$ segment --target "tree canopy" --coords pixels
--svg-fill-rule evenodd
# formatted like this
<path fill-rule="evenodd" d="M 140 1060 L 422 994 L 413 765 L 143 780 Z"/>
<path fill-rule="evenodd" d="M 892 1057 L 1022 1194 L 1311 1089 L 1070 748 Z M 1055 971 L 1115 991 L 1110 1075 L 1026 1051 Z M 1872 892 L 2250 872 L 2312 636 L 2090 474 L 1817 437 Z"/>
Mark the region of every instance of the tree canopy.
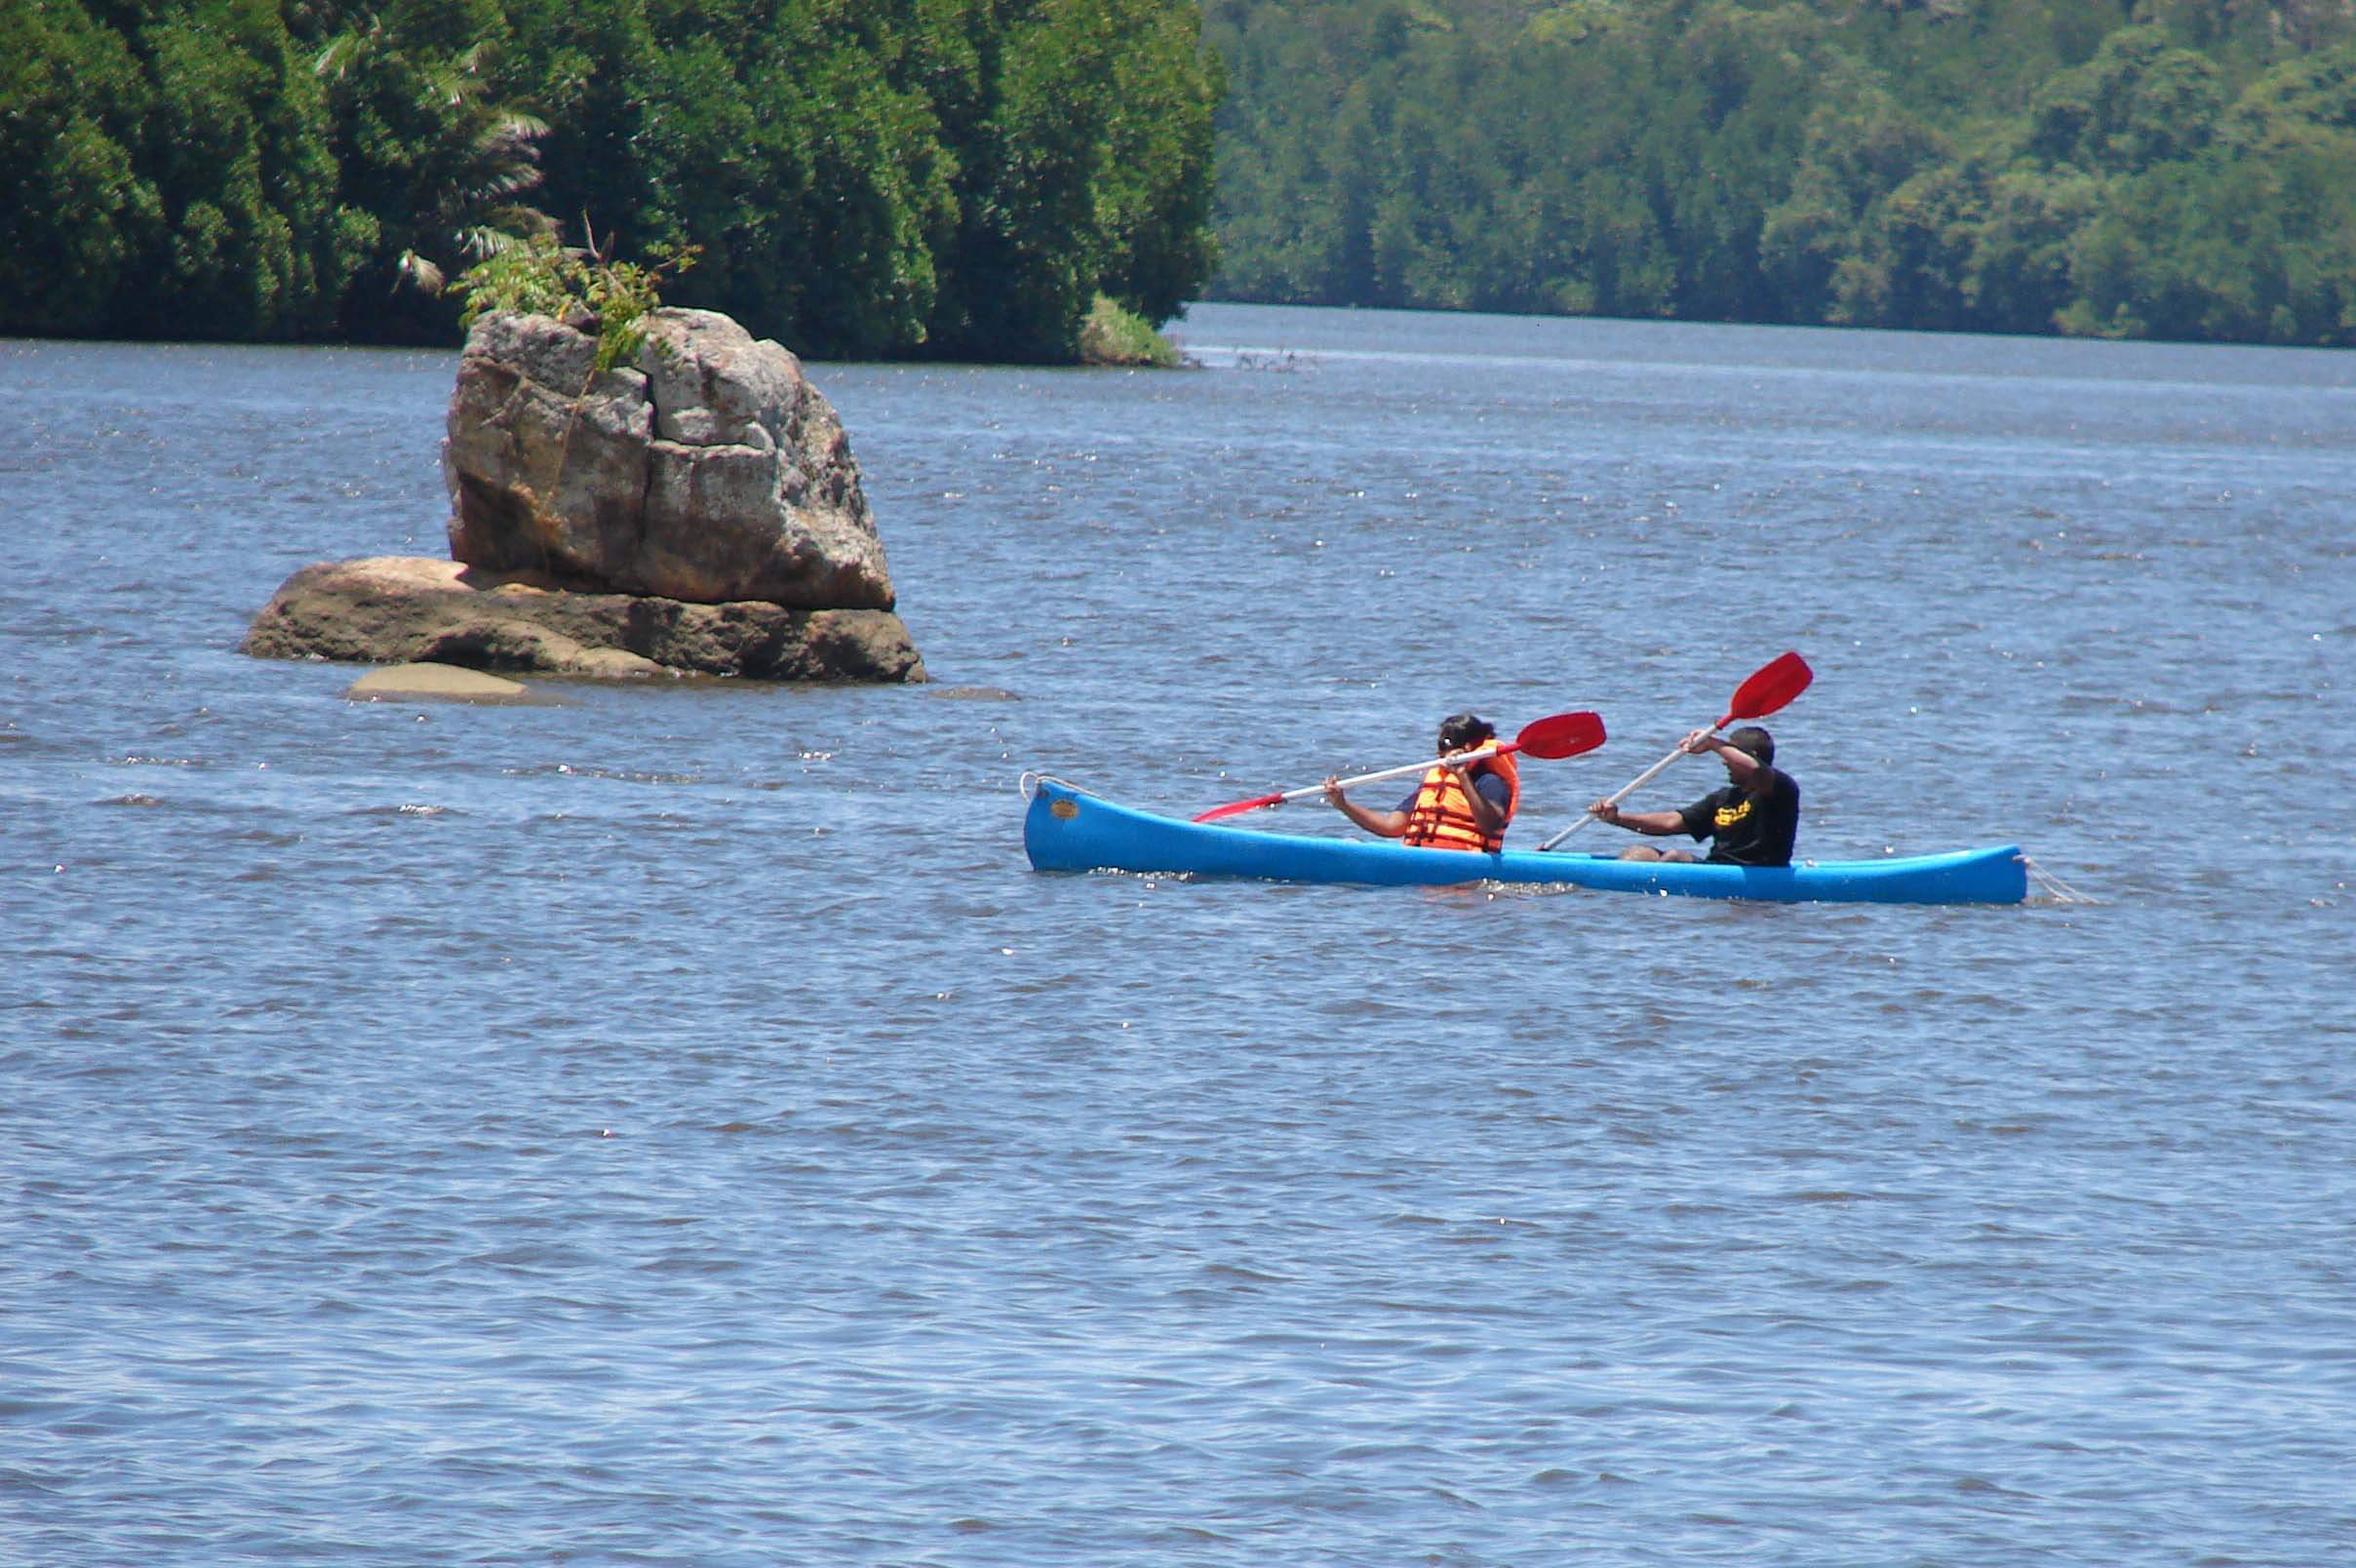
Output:
<path fill-rule="evenodd" d="M 1096 295 L 1158 322 L 1198 294 L 1210 270 L 1211 120 L 1222 78 L 1190 0 L 0 0 L 0 333 L 452 341 L 458 306 L 433 288 L 500 248 L 562 232 L 625 256 L 694 248 L 701 263 L 672 291 L 677 302 L 724 310 L 808 355 L 1069 359 Z"/>
<path fill-rule="evenodd" d="M 700 260 L 673 292 L 813 355 L 1066 360 L 1098 294 L 1157 323 L 1197 297 L 2332 345 L 2356 344 L 2356 0 L 0 0 L 0 333 L 450 342 L 457 305 L 432 289 L 503 247 L 561 235 L 625 260 L 693 250 Z"/>
<path fill-rule="evenodd" d="M 1208 35 L 1228 62 L 1232 94 L 1220 114 L 1215 298 L 2335 345 L 2356 344 L 2356 4 L 2329 0 L 1208 0 Z"/>

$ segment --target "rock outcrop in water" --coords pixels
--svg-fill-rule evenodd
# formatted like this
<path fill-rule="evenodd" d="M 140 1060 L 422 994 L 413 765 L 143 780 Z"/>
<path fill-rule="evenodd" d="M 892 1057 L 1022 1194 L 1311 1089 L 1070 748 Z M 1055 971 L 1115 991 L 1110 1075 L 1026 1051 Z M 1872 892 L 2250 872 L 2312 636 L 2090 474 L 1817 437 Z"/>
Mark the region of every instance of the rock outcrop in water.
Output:
<path fill-rule="evenodd" d="M 462 356 L 444 447 L 452 560 L 386 558 L 313 566 L 294 574 L 258 614 L 242 646 L 249 654 L 386 663 L 424 661 L 590 677 L 690 673 L 799 681 L 922 682 L 923 667 L 898 617 L 883 550 L 841 422 L 791 353 L 713 312 L 668 309 L 651 313 L 635 363 L 596 374 L 594 336 L 549 317 L 491 314 L 476 324 Z"/>

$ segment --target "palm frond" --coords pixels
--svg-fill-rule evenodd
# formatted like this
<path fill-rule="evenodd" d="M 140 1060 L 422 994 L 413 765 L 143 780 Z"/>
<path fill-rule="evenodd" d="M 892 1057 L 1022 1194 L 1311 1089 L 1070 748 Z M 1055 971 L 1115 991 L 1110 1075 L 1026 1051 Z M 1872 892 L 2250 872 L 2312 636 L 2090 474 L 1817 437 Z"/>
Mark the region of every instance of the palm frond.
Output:
<path fill-rule="evenodd" d="M 396 288 L 405 282 L 428 294 L 440 294 L 445 285 L 445 274 L 437 264 L 412 250 L 405 250 L 399 257 L 396 267 Z"/>
<path fill-rule="evenodd" d="M 461 250 L 470 256 L 480 259 L 505 253 L 526 243 L 525 237 L 490 224 L 481 224 L 462 229 L 457 236 Z"/>
<path fill-rule="evenodd" d="M 542 183 L 542 173 L 534 161 L 519 165 L 499 165 L 479 170 L 453 192 L 460 208 L 471 208 L 491 204 L 537 187 Z"/>
<path fill-rule="evenodd" d="M 314 74 L 323 81 L 340 82 L 352 72 L 376 42 L 373 24 L 368 31 L 347 30 L 331 39 L 319 52 L 313 61 Z"/>
<path fill-rule="evenodd" d="M 486 135 L 523 141 L 536 141 L 550 134 L 551 126 L 546 120 L 523 110 L 508 108 L 493 111 L 492 123 Z"/>

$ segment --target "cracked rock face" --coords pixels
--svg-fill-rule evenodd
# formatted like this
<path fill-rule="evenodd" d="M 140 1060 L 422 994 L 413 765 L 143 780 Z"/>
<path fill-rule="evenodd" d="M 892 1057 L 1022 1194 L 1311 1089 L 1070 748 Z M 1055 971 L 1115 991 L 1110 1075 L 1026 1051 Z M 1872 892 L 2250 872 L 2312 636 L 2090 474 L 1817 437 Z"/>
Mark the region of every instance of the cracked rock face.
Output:
<path fill-rule="evenodd" d="M 450 406 L 443 463 L 453 506 L 450 561 L 392 556 L 311 566 L 291 576 L 250 626 L 242 650 L 256 656 L 379 663 L 418 662 L 605 681 L 669 674 L 797 682 L 919 683 L 927 677 L 897 613 L 881 545 L 841 423 L 791 353 L 715 313 L 667 309 L 652 314 L 636 363 L 594 375 L 594 339 L 546 316 L 488 315 L 472 329 Z"/>
<path fill-rule="evenodd" d="M 894 592 L 846 438 L 829 403 L 806 379 L 795 355 L 717 313 L 667 308 L 650 314 L 635 363 L 593 377 L 594 338 L 548 317 L 491 314 L 475 324 L 464 352 L 449 413 L 443 464 L 453 507 L 449 535 L 454 561 L 494 572 L 530 575 L 552 584 L 711 605 L 755 601 L 800 609 L 890 609 Z"/>

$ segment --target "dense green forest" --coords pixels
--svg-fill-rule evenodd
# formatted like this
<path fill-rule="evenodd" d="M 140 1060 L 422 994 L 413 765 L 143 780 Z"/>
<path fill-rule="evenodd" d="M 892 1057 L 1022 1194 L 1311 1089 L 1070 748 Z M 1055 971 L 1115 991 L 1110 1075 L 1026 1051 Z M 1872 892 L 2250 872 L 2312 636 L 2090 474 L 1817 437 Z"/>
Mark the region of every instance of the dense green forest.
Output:
<path fill-rule="evenodd" d="M 430 290 L 505 243 L 553 231 L 631 259 L 693 248 L 670 298 L 716 307 L 812 355 L 1067 359 L 1098 294 L 1158 322 L 1199 294 L 1239 299 L 2344 345 L 2356 342 L 2356 0 L 0 0 L 0 333 L 452 342 L 456 303 Z"/>
<path fill-rule="evenodd" d="M 1194 0 L 0 0 L 0 333 L 285 340 L 455 341 L 456 301 L 428 291 L 504 244 L 556 229 L 624 258 L 693 247 L 696 263 L 666 291 L 674 302 L 723 309 L 804 353 L 830 357 L 915 354 L 1011 360 L 1067 358 L 1099 293 L 1154 322 L 1170 317 L 1210 273 L 1211 117 L 1221 86 Z"/>
<path fill-rule="evenodd" d="M 2356 5 L 2340 0 L 1208 0 L 1208 35 L 1230 66 L 1230 96 L 1219 119 L 1218 298 L 2342 345 L 2356 339 Z"/>

